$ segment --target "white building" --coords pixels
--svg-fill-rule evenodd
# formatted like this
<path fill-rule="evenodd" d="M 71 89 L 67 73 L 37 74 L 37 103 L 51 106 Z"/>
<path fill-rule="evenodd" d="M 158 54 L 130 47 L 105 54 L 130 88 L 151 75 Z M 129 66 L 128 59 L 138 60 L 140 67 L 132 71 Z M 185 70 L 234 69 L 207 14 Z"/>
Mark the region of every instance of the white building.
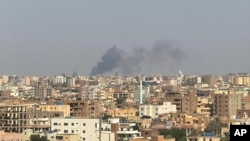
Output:
<path fill-rule="evenodd" d="M 164 102 L 163 105 L 140 105 L 139 108 L 139 113 L 141 117 L 145 115 L 148 116 L 150 116 L 152 118 L 158 118 L 159 113 L 160 114 L 169 113 L 177 112 L 176 105 L 171 104 L 171 102 Z"/>
<path fill-rule="evenodd" d="M 88 90 L 87 94 L 87 98 L 91 99 L 92 100 L 101 98 L 102 99 L 106 99 L 105 93 L 106 92 L 98 88 L 90 88 L 92 89 Z"/>
<path fill-rule="evenodd" d="M 51 130 L 53 131 L 57 130 L 58 132 L 58 134 L 79 134 L 80 141 L 98 141 L 99 139 L 99 119 L 85 119 L 73 117 L 67 117 L 65 118 L 53 118 L 51 121 Z M 105 129 L 107 128 L 107 130 L 105 130 L 101 131 L 101 140 L 104 141 L 114 141 L 115 136 L 113 135 L 115 134 L 110 131 L 111 128 L 112 127 L 107 125 L 106 124 Z"/>
<path fill-rule="evenodd" d="M 133 139 L 144 138 L 142 137 L 141 136 L 141 132 L 139 132 L 136 128 L 135 130 L 136 124 L 137 123 L 130 123 L 124 122 L 126 123 L 121 123 L 119 118 L 117 119 L 109 119 L 107 124 L 106 122 L 106 124 L 102 124 L 103 129 L 109 129 L 109 127 L 113 126 L 112 131 L 114 131 L 117 135 L 117 136 L 116 140 L 121 141 L 128 141 Z"/>

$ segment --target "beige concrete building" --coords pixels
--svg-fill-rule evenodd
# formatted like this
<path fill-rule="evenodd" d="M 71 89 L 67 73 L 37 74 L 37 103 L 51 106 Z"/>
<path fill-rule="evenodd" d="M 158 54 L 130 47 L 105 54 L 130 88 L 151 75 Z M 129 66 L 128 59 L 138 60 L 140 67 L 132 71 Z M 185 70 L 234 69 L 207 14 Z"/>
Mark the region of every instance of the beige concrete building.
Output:
<path fill-rule="evenodd" d="M 0 131 L 0 140 L 3 141 L 24 141 L 23 138 L 24 140 L 24 135 L 21 133 L 5 133 L 4 131 Z"/>
<path fill-rule="evenodd" d="M 20 104 L 20 103 L 16 105 L 14 104 L 10 105 L 8 104 L 1 107 L 2 114 L 1 119 L 2 117 L 1 123 L 2 121 L 2 127 L 5 132 L 9 132 L 22 133 L 24 130 L 31 129 L 35 131 L 41 131 L 39 130 L 48 131 L 50 128 L 50 120 L 55 117 L 63 117 L 63 112 L 57 111 L 49 111 L 51 112 L 45 111 L 40 111 L 39 105 L 37 104 Z"/>
<path fill-rule="evenodd" d="M 235 118 L 237 114 L 237 110 L 240 109 L 242 109 L 242 103 L 243 95 L 241 94 L 236 94 L 235 91 L 231 90 L 227 90 L 229 91 L 215 91 L 214 94 L 214 101 L 213 114 L 218 116 L 221 117 L 231 118 Z"/>
<path fill-rule="evenodd" d="M 197 110 L 197 97 L 195 92 L 193 91 L 189 91 L 181 92 L 177 91 L 173 91 L 171 92 L 167 92 L 165 97 L 165 101 L 169 101 L 174 105 L 176 105 L 177 112 L 191 113 L 195 113 Z"/>
<path fill-rule="evenodd" d="M 211 105 L 209 98 L 210 97 L 198 97 L 197 108 L 197 113 L 205 116 L 210 116 L 211 114 L 211 110 L 210 103 Z"/>
<path fill-rule="evenodd" d="M 187 141 L 220 141 L 220 137 L 212 137 L 202 136 L 198 136 L 196 137 L 187 137 Z"/>
<path fill-rule="evenodd" d="M 112 116 L 113 117 L 127 118 L 131 117 L 135 117 L 136 116 L 136 112 L 139 110 L 135 109 L 132 109 L 128 108 L 126 109 L 113 109 L 115 110 L 108 109 L 107 114 Z"/>
<path fill-rule="evenodd" d="M 4 85 L 3 84 L 3 81 L 1 77 L 0 79 L 0 86 Z"/>
<path fill-rule="evenodd" d="M 76 117 L 80 117 L 91 118 L 100 117 L 103 111 L 101 110 L 99 110 L 103 108 L 102 102 L 101 104 L 99 100 L 83 100 L 85 101 L 79 100 L 68 100 L 64 102 L 65 104 L 70 105 L 70 116 Z"/>
<path fill-rule="evenodd" d="M 70 105 L 39 105 L 39 107 L 40 111 L 55 112 L 63 112 L 63 117 L 70 116 Z"/>
<path fill-rule="evenodd" d="M 233 80 L 233 84 L 235 85 L 239 85 L 250 86 L 250 76 L 235 76 Z"/>
<path fill-rule="evenodd" d="M 202 77 L 202 82 L 210 85 L 216 85 L 217 84 L 218 76 L 212 75 L 206 75 Z"/>
<path fill-rule="evenodd" d="M 53 139 L 48 139 L 51 141 L 78 141 L 80 137 L 80 135 L 78 134 L 58 134 L 60 135 L 55 135 L 57 136 Z"/>
<path fill-rule="evenodd" d="M 3 75 L 2 78 L 2 82 L 3 84 L 7 84 L 9 80 L 9 76 L 7 75 Z"/>
<path fill-rule="evenodd" d="M 37 84 L 35 87 L 34 91 L 35 97 L 41 98 L 50 97 L 53 95 L 54 89 L 50 86 L 45 86 L 41 84 Z"/>

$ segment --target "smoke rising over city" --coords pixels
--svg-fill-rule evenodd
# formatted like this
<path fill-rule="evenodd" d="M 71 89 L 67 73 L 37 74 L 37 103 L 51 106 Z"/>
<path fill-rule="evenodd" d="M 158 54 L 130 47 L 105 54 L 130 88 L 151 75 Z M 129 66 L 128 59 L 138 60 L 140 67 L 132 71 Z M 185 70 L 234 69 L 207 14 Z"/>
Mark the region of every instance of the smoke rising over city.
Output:
<path fill-rule="evenodd" d="M 96 75 L 105 73 L 111 71 L 117 67 L 119 63 L 123 60 L 122 53 L 123 55 L 123 51 L 114 46 L 114 47 L 111 48 L 106 51 L 105 53 L 102 57 L 100 62 L 98 62 L 96 66 L 92 68 L 91 74 L 89 75 Z"/>
<path fill-rule="evenodd" d="M 161 63 L 165 63 L 166 66 L 169 63 L 178 65 L 182 62 L 186 55 L 182 49 L 176 46 L 175 45 L 165 41 L 159 41 L 154 44 L 154 46 L 148 49 L 140 47 L 141 48 L 135 48 L 129 53 L 121 49 L 116 48 L 118 47 L 113 47 L 107 50 L 95 67 L 93 67 L 90 75 L 95 75 L 107 73 L 112 71 L 116 69 L 120 70 L 123 75 L 132 75 L 136 73 L 142 72 L 142 64 L 147 64 L 152 67 L 160 64 Z"/>

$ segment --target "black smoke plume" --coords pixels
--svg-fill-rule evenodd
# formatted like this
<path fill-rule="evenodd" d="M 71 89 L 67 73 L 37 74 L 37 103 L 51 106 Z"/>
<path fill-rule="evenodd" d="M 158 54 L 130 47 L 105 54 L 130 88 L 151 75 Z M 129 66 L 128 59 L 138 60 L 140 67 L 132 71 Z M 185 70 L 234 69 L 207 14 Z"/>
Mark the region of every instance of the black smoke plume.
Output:
<path fill-rule="evenodd" d="M 92 68 L 91 74 L 90 74 L 91 76 L 105 73 L 111 71 L 117 67 L 122 60 L 123 59 L 122 54 L 122 50 L 118 49 L 115 46 L 113 47 L 108 50 L 107 51 L 102 57 L 100 62 L 98 62 L 96 66 Z"/>
<path fill-rule="evenodd" d="M 97 66 L 95 66 L 92 70 L 91 75 L 103 74 L 104 73 L 111 71 L 115 69 L 120 69 L 121 72 L 125 75 L 132 75 L 141 71 L 142 64 L 148 64 L 153 67 L 159 65 L 160 63 L 164 63 L 168 64 L 169 63 L 180 64 L 185 57 L 186 56 L 184 52 L 179 48 L 175 46 L 169 42 L 163 41 L 159 41 L 151 48 L 150 49 L 140 48 L 134 48 L 130 54 L 126 53 L 122 50 L 115 47 L 114 47 L 110 49 L 103 55 L 102 60 L 101 62 L 98 62 Z"/>

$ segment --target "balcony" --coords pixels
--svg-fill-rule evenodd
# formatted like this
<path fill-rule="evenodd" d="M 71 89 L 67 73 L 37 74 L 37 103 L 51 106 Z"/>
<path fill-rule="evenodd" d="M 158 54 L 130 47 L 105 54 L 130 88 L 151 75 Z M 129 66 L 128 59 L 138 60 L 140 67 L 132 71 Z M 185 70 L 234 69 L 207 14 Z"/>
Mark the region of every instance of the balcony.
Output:
<path fill-rule="evenodd" d="M 136 130 L 134 130 L 130 131 L 126 130 L 124 131 L 117 131 L 117 134 L 138 134 L 141 133 Z"/>

